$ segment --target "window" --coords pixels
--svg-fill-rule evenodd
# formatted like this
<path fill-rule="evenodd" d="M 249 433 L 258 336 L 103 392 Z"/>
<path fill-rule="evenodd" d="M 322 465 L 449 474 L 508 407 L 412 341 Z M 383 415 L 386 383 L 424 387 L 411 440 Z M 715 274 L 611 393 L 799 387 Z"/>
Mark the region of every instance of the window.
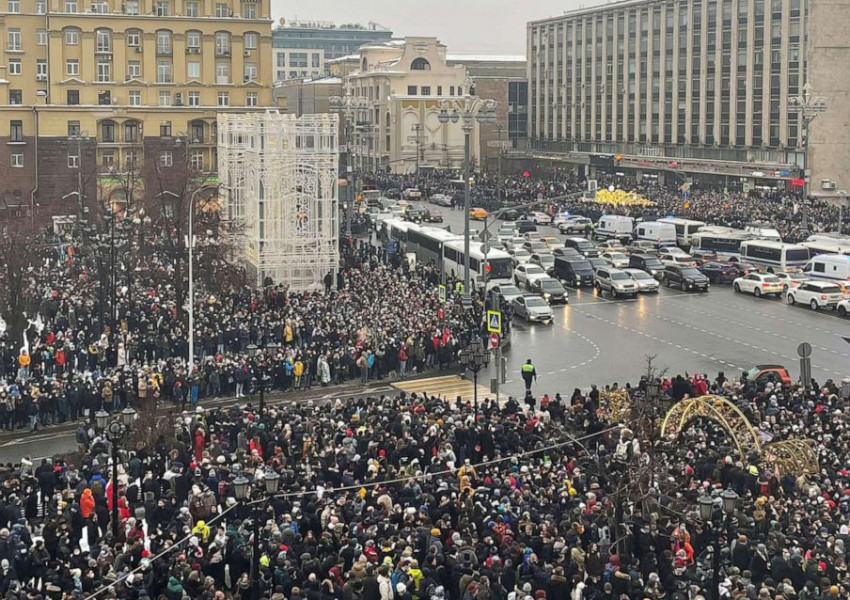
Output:
<path fill-rule="evenodd" d="M 90 11 L 93 13 L 104 14 L 108 12 L 108 4 L 105 2 L 94 2 L 91 4 Z"/>
<path fill-rule="evenodd" d="M 36 32 L 37 45 L 42 46 L 46 46 L 48 37 L 45 29 L 38 29 Z"/>
<path fill-rule="evenodd" d="M 10 123 L 10 142 L 23 142 L 23 126 L 21 120 L 11 120 Z"/>
<path fill-rule="evenodd" d="M 47 1 L 45 0 L 36 0 L 36 13 L 39 14 L 46 14 L 47 8 Z"/>
<path fill-rule="evenodd" d="M 72 120 L 67 122 L 68 137 L 73 137 L 80 135 L 80 122 L 77 120 Z"/>
<path fill-rule="evenodd" d="M 254 107 L 258 106 L 258 92 L 246 92 L 246 106 Z"/>
<path fill-rule="evenodd" d="M 156 50 L 157 54 L 161 54 L 170 55 L 172 52 L 172 38 L 171 31 L 165 30 L 160 30 L 156 32 Z"/>
<path fill-rule="evenodd" d="M 111 71 L 111 62 L 108 60 L 99 60 L 97 63 L 97 82 L 112 82 Z"/>
<path fill-rule="evenodd" d="M 129 106 L 141 106 L 141 90 L 130 90 L 129 93 Z"/>
<path fill-rule="evenodd" d="M 75 154 L 69 154 L 67 158 L 67 162 L 68 168 L 73 169 L 79 169 L 79 155 Z"/>
<path fill-rule="evenodd" d="M 160 137 L 170 137 L 172 134 L 172 126 L 171 121 L 165 121 L 160 123 Z"/>
<path fill-rule="evenodd" d="M 254 32 L 249 32 L 244 35 L 244 45 L 245 49 L 256 49 L 258 46 L 258 34 Z"/>
<path fill-rule="evenodd" d="M 160 90 L 159 93 L 159 106 L 171 106 L 172 102 L 171 96 L 171 92 L 166 90 L 164 91 Z"/>
<path fill-rule="evenodd" d="M 426 96 L 432 95 L 431 94 L 431 87 L 429 86 L 422 86 L 421 89 L 421 95 Z"/>
<path fill-rule="evenodd" d="M 64 5 L 64 12 L 69 13 L 78 13 L 78 7 L 77 0 L 65 0 Z"/>
<path fill-rule="evenodd" d="M 157 83 L 173 83 L 172 74 L 172 63 L 168 60 L 160 60 L 157 64 Z"/>
<path fill-rule="evenodd" d="M 8 70 L 10 75 L 21 75 L 22 64 L 20 59 L 12 59 L 9 63 Z"/>
<path fill-rule="evenodd" d="M 23 159 L 24 155 L 21 153 L 12 153 L 11 156 L 11 166 L 14 167 L 19 168 L 23 167 Z"/>
<path fill-rule="evenodd" d="M 173 164 L 173 156 L 171 150 L 164 150 L 160 152 L 160 165 L 163 167 L 171 167 Z"/>
<path fill-rule="evenodd" d="M 70 77 L 74 77 L 79 76 L 79 61 L 76 59 L 67 59 L 66 62 L 66 75 Z"/>
<path fill-rule="evenodd" d="M 192 30 L 187 32 L 186 37 L 186 44 L 187 48 L 192 49 L 200 49 L 201 45 L 201 31 Z"/>
<path fill-rule="evenodd" d="M 7 12 L 14 14 L 20 13 L 20 0 L 7 0 Z"/>
<path fill-rule="evenodd" d="M 66 96 L 67 101 L 66 104 L 71 105 L 79 105 L 80 103 L 79 90 L 68 90 Z"/>
<path fill-rule="evenodd" d="M 141 31 L 137 30 L 131 30 L 126 33 L 127 45 L 131 47 L 137 47 L 137 48 L 141 46 Z"/>
<path fill-rule="evenodd" d="M 229 92 L 218 92 L 218 106 L 229 106 Z"/>
<path fill-rule="evenodd" d="M 78 45 L 80 32 L 78 29 L 66 29 L 65 32 L 65 45 Z"/>
<path fill-rule="evenodd" d="M 307 68 L 307 53 L 290 52 L 289 63 L 290 67 L 300 67 Z"/>
<path fill-rule="evenodd" d="M 125 154 L 125 167 L 127 171 L 133 170 L 137 165 L 138 160 L 138 156 L 137 151 L 133 150 L 127 150 Z"/>
<path fill-rule="evenodd" d="M 113 143 L 116 141 L 115 134 L 115 122 L 108 120 L 102 122 L 100 126 L 100 139 L 99 141 L 107 143 Z"/>
<path fill-rule="evenodd" d="M 193 79 L 199 79 L 201 75 L 201 63 L 198 61 L 189 61 L 187 64 L 187 74 L 188 78 Z"/>
<path fill-rule="evenodd" d="M 48 73 L 47 64 L 47 59 L 37 59 L 36 66 L 37 67 L 36 72 L 37 76 L 39 76 L 44 79 L 46 79 Z"/>
<path fill-rule="evenodd" d="M 141 128 L 139 121 L 128 121 L 124 123 L 124 141 L 130 143 L 135 143 L 139 141 Z"/>
<path fill-rule="evenodd" d="M 431 70 L 431 65 L 426 59 L 422 57 L 418 57 L 412 61 L 410 69 L 415 70 L 427 71 Z"/>
<path fill-rule="evenodd" d="M 196 91 L 189 91 L 188 94 L 188 106 L 200 106 L 200 92 Z"/>
<path fill-rule="evenodd" d="M 170 16 L 170 4 L 168 0 L 157 0 L 155 7 L 155 14 L 158 16 Z"/>
<path fill-rule="evenodd" d="M 124 8 L 125 14 L 130 15 L 139 15 L 139 4 L 138 0 L 126 0 L 124 3 Z"/>
<path fill-rule="evenodd" d="M 101 161 L 102 167 L 106 168 L 111 170 L 114 165 L 114 152 L 110 150 L 106 151 L 103 151 L 101 155 Z"/>
<path fill-rule="evenodd" d="M 229 63 L 225 62 L 220 62 L 216 64 L 216 84 L 230 84 L 230 67 Z"/>
<path fill-rule="evenodd" d="M 98 105 L 105 106 L 111 105 L 111 92 L 107 90 L 98 92 Z"/>
<path fill-rule="evenodd" d="M 244 76 L 243 78 L 245 82 L 257 80 L 257 67 L 256 63 L 244 63 Z"/>
<path fill-rule="evenodd" d="M 320 62 L 321 58 L 319 53 L 312 53 L 311 56 L 311 64 L 313 68 L 319 68 L 320 66 Z"/>
<path fill-rule="evenodd" d="M 437 86 L 437 94 L 438 96 L 442 96 L 442 86 Z"/>
<path fill-rule="evenodd" d="M 230 12 L 228 4 L 224 3 L 215 3 L 215 17 L 220 18 L 225 18 L 230 16 Z"/>
<path fill-rule="evenodd" d="M 248 19 L 257 19 L 257 4 L 253 2 L 242 2 L 242 17 Z"/>
<path fill-rule="evenodd" d="M 411 85 L 407 87 L 407 95 L 413 96 L 417 95 L 417 88 L 415 85 Z"/>
<path fill-rule="evenodd" d="M 286 56 L 285 52 L 279 52 L 281 53 L 277 53 L 277 67 L 282 68 L 286 66 Z"/>
<path fill-rule="evenodd" d="M 199 17 L 200 15 L 199 6 L 199 2 L 187 2 L 185 5 L 186 16 L 191 17 Z"/>
<path fill-rule="evenodd" d="M 96 52 L 111 52 L 111 43 L 112 39 L 111 32 L 107 30 L 96 30 Z"/>
<path fill-rule="evenodd" d="M 9 89 L 9 105 L 19 105 L 23 104 L 22 99 L 22 90 L 18 89 Z"/>
<path fill-rule="evenodd" d="M 7 32 L 7 51 L 19 51 L 22 49 L 21 40 L 21 33 L 20 29 L 9 29 Z"/>
<path fill-rule="evenodd" d="M 140 78 L 142 73 L 141 68 L 141 61 L 133 60 L 128 61 L 127 75 L 130 78 Z"/>
<path fill-rule="evenodd" d="M 219 56 L 226 56 L 230 55 L 230 34 L 227 32 L 215 32 L 215 53 Z"/>

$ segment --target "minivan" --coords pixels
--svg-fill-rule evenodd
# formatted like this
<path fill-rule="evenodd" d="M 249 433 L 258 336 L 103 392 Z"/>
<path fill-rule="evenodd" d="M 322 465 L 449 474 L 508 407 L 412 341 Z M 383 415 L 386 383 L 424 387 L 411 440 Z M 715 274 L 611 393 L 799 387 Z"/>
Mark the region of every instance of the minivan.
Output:
<path fill-rule="evenodd" d="M 631 254 L 629 257 L 629 268 L 637 268 L 645 271 L 657 279 L 661 279 L 664 270 L 664 266 L 658 258 L 659 257 L 647 254 Z"/>
<path fill-rule="evenodd" d="M 564 247 L 574 248 L 584 256 L 587 258 L 599 256 L 599 251 L 593 243 L 582 237 L 565 237 Z"/>
<path fill-rule="evenodd" d="M 592 286 L 594 281 L 594 271 L 589 261 L 584 258 L 567 258 L 555 256 L 553 276 L 567 283 L 567 285 L 579 287 L 584 286 Z"/>

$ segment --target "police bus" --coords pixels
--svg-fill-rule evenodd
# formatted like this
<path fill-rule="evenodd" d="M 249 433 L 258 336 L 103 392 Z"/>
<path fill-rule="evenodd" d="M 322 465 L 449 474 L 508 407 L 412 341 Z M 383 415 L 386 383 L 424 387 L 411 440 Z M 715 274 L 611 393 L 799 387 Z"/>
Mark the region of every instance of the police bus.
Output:
<path fill-rule="evenodd" d="M 478 281 L 509 280 L 512 273 L 512 258 L 507 252 L 491 248 L 487 254 L 486 261 L 482 250 L 483 244 L 477 240 L 471 240 L 470 247 L 470 266 L 471 276 Z M 443 243 L 443 255 L 442 266 L 444 275 L 462 278 L 464 273 L 465 258 L 464 241 L 461 237 L 461 239 Z M 488 264 L 490 268 L 489 273 L 486 268 Z"/>
<path fill-rule="evenodd" d="M 769 240 L 749 240 L 741 243 L 740 248 L 740 254 L 741 260 L 749 262 L 767 272 L 786 272 L 800 270 L 810 261 L 810 251 L 805 246 L 785 243 Z"/>
<path fill-rule="evenodd" d="M 458 234 L 453 233 L 445 229 L 427 226 L 416 226 L 418 227 L 408 229 L 407 246 L 408 252 L 412 252 L 416 253 L 418 261 L 424 264 L 432 262 L 441 268 L 444 244 L 449 241 L 463 240 L 463 236 Z"/>
<path fill-rule="evenodd" d="M 690 252 L 715 252 L 721 261 L 726 261 L 734 257 L 740 257 L 740 245 L 746 241 L 756 239 L 754 235 L 743 230 L 720 226 L 705 226 L 691 236 Z"/>
<path fill-rule="evenodd" d="M 700 228 L 705 226 L 706 222 L 669 216 L 658 220 L 658 221 L 674 224 L 676 231 L 677 244 L 683 248 L 690 246 L 691 241 L 691 236 L 697 232 Z"/>

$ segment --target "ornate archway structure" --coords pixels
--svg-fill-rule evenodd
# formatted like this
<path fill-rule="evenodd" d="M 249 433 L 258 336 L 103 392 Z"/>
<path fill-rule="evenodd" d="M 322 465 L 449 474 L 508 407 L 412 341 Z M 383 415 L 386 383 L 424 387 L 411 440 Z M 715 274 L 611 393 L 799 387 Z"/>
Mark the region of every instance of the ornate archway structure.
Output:
<path fill-rule="evenodd" d="M 818 473 L 820 469 L 817 455 L 812 441 L 804 439 L 790 439 L 767 444 L 763 448 L 762 460 L 781 474 L 789 474 L 798 475 Z"/>

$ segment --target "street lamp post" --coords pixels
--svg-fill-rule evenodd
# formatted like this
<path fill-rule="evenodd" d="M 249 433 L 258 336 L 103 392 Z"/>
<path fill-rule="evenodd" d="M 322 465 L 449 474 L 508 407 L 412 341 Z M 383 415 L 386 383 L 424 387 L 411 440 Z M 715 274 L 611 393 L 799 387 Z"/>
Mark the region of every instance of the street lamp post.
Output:
<path fill-rule="evenodd" d="M 193 225 L 194 217 L 194 207 L 197 194 L 205 190 L 217 189 L 216 185 L 207 184 L 200 187 L 193 191 L 191 195 L 188 210 L 188 234 L 187 238 L 188 254 L 188 304 L 189 310 L 188 343 L 189 351 L 187 372 L 190 376 L 194 365 L 194 284 L 193 271 L 194 229 Z"/>
<path fill-rule="evenodd" d="M 788 97 L 788 111 L 798 113 L 801 118 L 801 134 L 803 138 L 803 192 L 802 215 L 802 228 L 808 232 L 808 215 L 809 211 L 808 202 L 808 196 L 810 189 L 810 179 L 808 153 L 809 149 L 809 126 L 816 116 L 827 109 L 827 103 L 824 97 L 811 95 L 811 86 L 808 82 L 803 86 L 802 95 Z"/>
<path fill-rule="evenodd" d="M 118 448 L 120 443 L 129 432 L 136 415 L 136 411 L 128 406 L 121 413 L 121 419 L 109 421 L 110 415 L 101 409 L 95 415 L 96 424 L 99 429 L 104 432 L 111 446 L 112 470 L 112 487 L 111 491 L 112 503 L 111 519 L 113 536 L 116 541 L 120 536 L 118 501 L 119 497 L 118 490 Z"/>
<path fill-rule="evenodd" d="M 478 373 L 489 364 L 490 355 L 489 351 L 484 345 L 480 336 L 476 335 L 474 339 L 460 351 L 459 359 L 462 366 L 466 369 L 472 371 L 474 387 L 473 395 L 474 403 L 474 414 L 477 421 L 478 414 Z"/>
<path fill-rule="evenodd" d="M 462 120 L 461 127 L 464 133 L 464 255 L 464 295 L 468 295 L 470 291 L 470 154 L 471 135 L 475 123 L 493 123 L 498 119 L 495 111 L 496 101 L 491 99 L 483 99 L 471 93 L 472 81 L 467 77 L 463 86 L 464 95 L 459 99 L 443 100 L 438 118 L 440 124 L 457 123 Z"/>
<path fill-rule="evenodd" d="M 349 79 L 346 79 L 343 89 L 343 96 L 329 96 L 329 106 L 344 114 L 345 120 L 344 134 L 345 140 L 345 161 L 347 180 L 346 188 L 353 188 L 355 183 L 353 168 L 354 157 L 353 152 L 353 135 L 357 112 L 369 109 L 369 102 L 366 97 L 355 95 L 353 86 Z M 346 193 L 347 201 L 345 205 L 346 235 L 350 236 L 353 205 L 355 190 L 351 189 Z"/>
<path fill-rule="evenodd" d="M 236 499 L 252 509 L 252 533 L 253 537 L 252 546 L 251 577 L 252 600 L 257 600 L 261 597 L 260 588 L 260 521 L 269 501 L 278 490 L 280 475 L 269 468 L 259 474 L 255 475 L 253 482 L 241 475 L 233 481 L 234 495 Z M 257 497 L 252 499 L 252 495 Z"/>
<path fill-rule="evenodd" d="M 714 499 L 710 496 L 702 496 L 697 501 L 701 520 L 710 527 L 714 536 L 712 554 L 712 573 L 711 588 L 712 600 L 721 600 L 720 581 L 720 544 L 722 532 L 721 527 L 724 523 L 727 527 L 735 510 L 738 496 L 734 490 L 728 489 L 721 493 L 722 505 L 722 513 L 717 513 L 714 509 Z"/>

